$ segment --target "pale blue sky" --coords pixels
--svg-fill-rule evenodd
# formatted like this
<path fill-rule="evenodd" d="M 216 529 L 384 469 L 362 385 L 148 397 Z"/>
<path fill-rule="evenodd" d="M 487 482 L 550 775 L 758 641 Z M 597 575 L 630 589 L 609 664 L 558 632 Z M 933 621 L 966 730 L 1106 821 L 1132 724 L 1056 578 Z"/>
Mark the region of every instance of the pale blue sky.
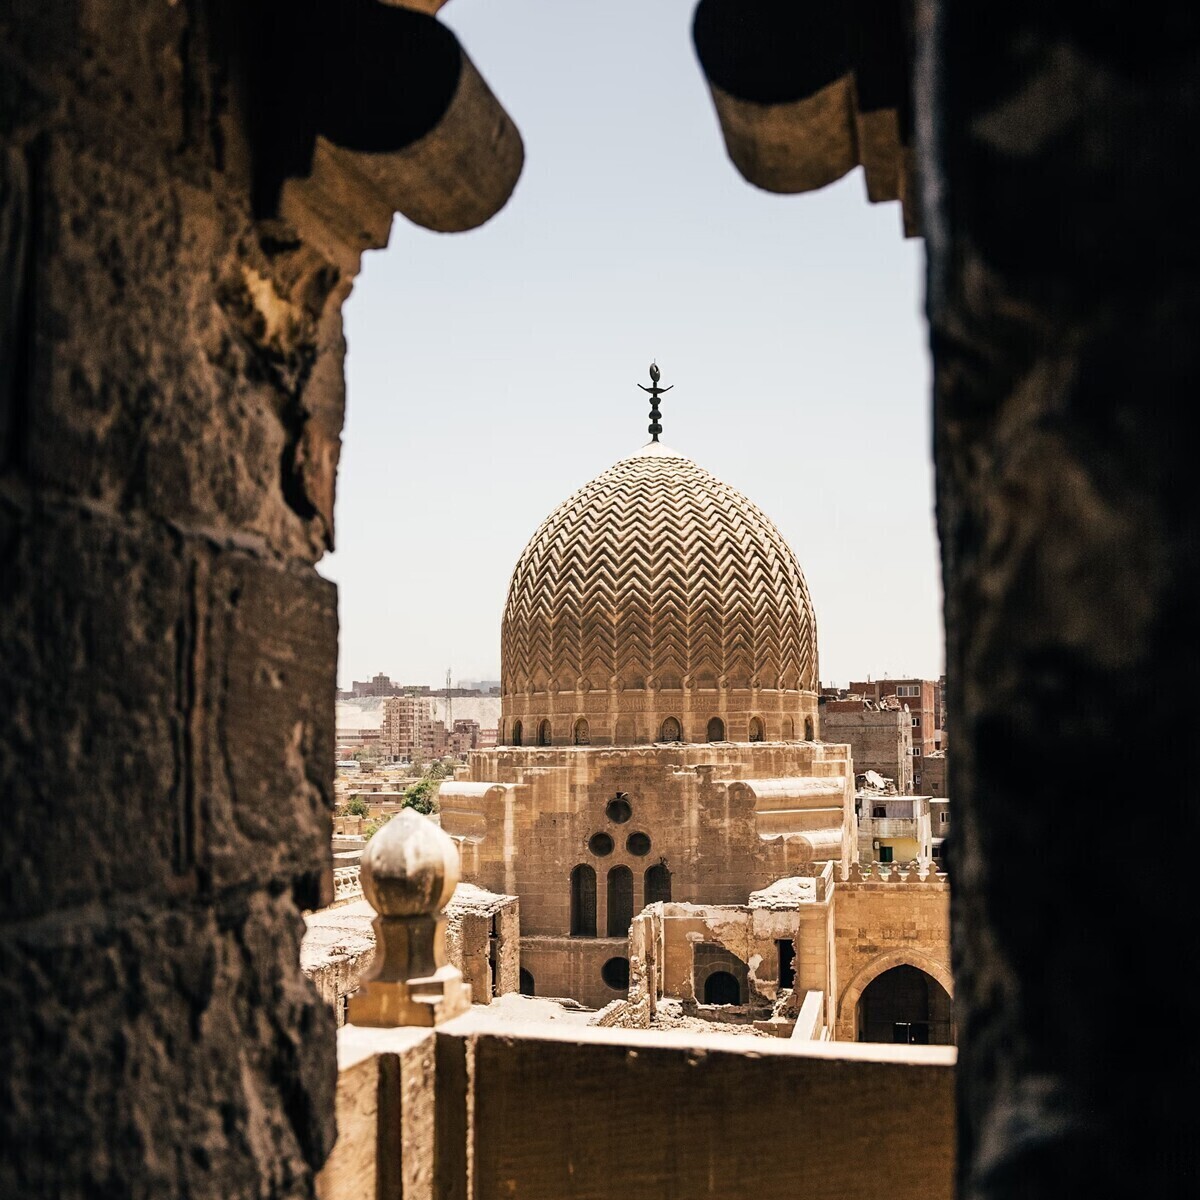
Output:
<path fill-rule="evenodd" d="M 746 494 L 775 521 L 798 555 L 817 609 L 821 679 L 837 685 L 869 675 L 936 677 L 943 669 L 940 577 L 933 521 L 928 359 L 922 305 L 923 244 L 902 238 L 897 204 L 867 205 L 860 172 L 813 195 L 774 196 L 745 184 L 729 162 L 689 35 L 693 0 L 574 0 L 453 0 L 441 13 L 522 132 L 527 156 L 521 179 L 505 210 L 471 234 L 436 235 L 398 218 L 387 250 L 369 254 L 346 309 L 348 398 L 336 511 L 336 549 L 319 568 L 340 586 L 340 686 L 380 670 L 408 683 L 498 676 L 500 620 L 511 568 L 540 521 L 569 493 L 647 440 L 646 369 L 653 356 L 664 373 L 663 440 Z"/>

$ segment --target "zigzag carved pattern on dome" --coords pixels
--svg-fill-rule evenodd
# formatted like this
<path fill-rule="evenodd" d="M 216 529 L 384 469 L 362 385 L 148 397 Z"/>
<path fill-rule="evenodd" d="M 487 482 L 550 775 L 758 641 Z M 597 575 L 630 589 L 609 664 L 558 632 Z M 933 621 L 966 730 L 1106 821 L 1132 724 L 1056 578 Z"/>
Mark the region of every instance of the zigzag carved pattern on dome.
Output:
<path fill-rule="evenodd" d="M 682 679 L 744 688 L 756 679 L 762 687 L 817 688 L 815 621 L 808 590 L 795 556 L 771 521 L 744 497 L 689 460 L 665 455 L 636 455 L 618 463 L 571 496 L 543 522 L 521 556 L 511 580 L 502 629 L 503 691 L 506 695 L 556 679 L 562 688 L 584 678 L 594 688 L 606 689 L 612 677 L 634 689 L 655 678 L 660 685 L 677 686 Z"/>

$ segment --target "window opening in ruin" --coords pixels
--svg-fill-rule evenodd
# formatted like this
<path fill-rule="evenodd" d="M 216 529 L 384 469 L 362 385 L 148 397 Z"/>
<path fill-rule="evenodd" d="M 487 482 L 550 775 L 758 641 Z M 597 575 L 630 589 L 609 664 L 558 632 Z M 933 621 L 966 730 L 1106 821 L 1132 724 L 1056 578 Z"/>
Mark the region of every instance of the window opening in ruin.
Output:
<path fill-rule="evenodd" d="M 665 862 L 660 862 L 646 870 L 644 880 L 644 901 L 646 905 L 658 902 L 671 902 L 671 873 Z"/>
<path fill-rule="evenodd" d="M 757 717 L 751 718 L 749 729 L 749 740 L 751 743 L 764 741 L 764 726 L 762 720 Z"/>
<path fill-rule="evenodd" d="M 570 935 L 574 937 L 595 937 L 597 930 L 597 884 L 595 871 L 589 864 L 579 864 L 572 870 L 570 878 L 571 889 L 570 900 Z"/>
<path fill-rule="evenodd" d="M 552 743 L 552 732 L 550 720 L 542 720 L 539 726 L 538 733 L 538 744 L 541 746 L 550 746 Z"/>
<path fill-rule="evenodd" d="M 636 832 L 629 835 L 626 842 L 626 848 L 630 854 L 637 856 L 644 856 L 650 852 L 651 842 L 650 836 L 643 832 Z"/>
<path fill-rule="evenodd" d="M 615 990 L 624 991 L 628 989 L 629 983 L 629 959 L 618 956 L 608 959 L 601 968 L 601 977 L 606 985 Z"/>
<path fill-rule="evenodd" d="M 814 724 L 812 718 L 805 718 L 805 740 L 810 742 L 815 740 L 815 733 Z"/>
<path fill-rule="evenodd" d="M 682 728 L 680 723 L 675 717 L 668 717 L 662 723 L 659 740 L 662 742 L 680 742 L 682 739 Z"/>
<path fill-rule="evenodd" d="M 608 833 L 598 832 L 591 836 L 588 843 L 589 850 L 594 854 L 600 857 L 606 856 L 612 853 L 615 844 L 613 839 Z"/>
<path fill-rule="evenodd" d="M 631 868 L 622 865 L 613 867 L 608 873 L 607 890 L 607 936 L 612 937 L 626 937 L 633 919 L 633 878 Z"/>
<path fill-rule="evenodd" d="M 519 971 L 519 991 L 521 995 L 532 996 L 536 995 L 534 976 L 527 970 L 522 967 Z"/>
<path fill-rule="evenodd" d="M 726 740 L 725 733 L 725 725 L 723 720 L 717 716 L 709 720 L 707 727 L 707 740 L 710 742 L 720 742 Z"/>
<path fill-rule="evenodd" d="M 740 987 L 737 979 L 731 973 L 724 971 L 715 971 L 706 978 L 704 988 L 704 1003 L 710 1005 L 737 1005 L 741 1003 Z"/>
<path fill-rule="evenodd" d="M 619 793 L 608 802 L 605 810 L 607 818 L 614 823 L 621 824 L 628 822 L 632 815 L 632 808 L 625 793 Z"/>
<path fill-rule="evenodd" d="M 795 984 L 795 943 L 793 939 L 781 939 L 777 941 L 778 955 L 778 987 L 783 988 L 793 988 Z"/>
<path fill-rule="evenodd" d="M 512 733 L 512 742 L 511 744 L 518 747 L 522 745 L 522 721 L 518 720 L 514 722 Z"/>
<path fill-rule="evenodd" d="M 586 719 L 581 718 L 575 722 L 573 736 L 574 744 L 578 746 L 586 746 L 590 744 L 590 735 L 589 724 Z"/>
<path fill-rule="evenodd" d="M 886 806 L 874 806 L 872 809 L 872 819 L 879 819 L 886 818 L 887 814 Z"/>

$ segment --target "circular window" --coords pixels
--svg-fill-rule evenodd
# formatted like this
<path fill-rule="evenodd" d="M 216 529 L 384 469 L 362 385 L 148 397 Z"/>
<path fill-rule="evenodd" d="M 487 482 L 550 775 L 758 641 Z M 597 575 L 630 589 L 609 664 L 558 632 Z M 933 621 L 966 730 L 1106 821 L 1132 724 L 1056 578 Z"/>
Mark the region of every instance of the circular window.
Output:
<path fill-rule="evenodd" d="M 627 990 L 629 983 L 629 960 L 624 957 L 613 957 L 606 961 L 601 968 L 602 979 L 607 986 L 615 990 Z"/>
<path fill-rule="evenodd" d="M 614 842 L 611 836 L 606 833 L 601 832 L 595 834 L 589 839 L 588 846 L 590 851 L 597 856 L 606 856 L 612 853 L 614 846 Z"/>
<path fill-rule="evenodd" d="M 608 802 L 605 812 L 609 820 L 615 823 L 622 824 L 630 820 L 632 813 L 632 807 L 623 793 L 618 793 L 618 795 Z"/>
<path fill-rule="evenodd" d="M 636 832 L 629 835 L 626 842 L 627 851 L 636 856 L 645 856 L 651 850 L 651 838 L 643 832 Z"/>

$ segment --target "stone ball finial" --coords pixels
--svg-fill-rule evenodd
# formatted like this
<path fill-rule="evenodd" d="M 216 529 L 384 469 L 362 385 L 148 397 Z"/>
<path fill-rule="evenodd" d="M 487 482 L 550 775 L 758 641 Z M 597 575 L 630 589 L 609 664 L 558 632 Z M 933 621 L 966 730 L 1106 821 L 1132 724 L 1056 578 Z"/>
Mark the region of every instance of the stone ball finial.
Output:
<path fill-rule="evenodd" d="M 376 953 L 358 991 L 349 999 L 348 1016 L 352 1024 L 368 1026 L 435 1025 L 469 1009 L 472 995 L 458 968 L 447 960 L 444 910 L 458 884 L 460 872 L 458 852 L 452 840 L 433 820 L 404 808 L 371 838 L 362 857 L 360 875 L 364 896 L 378 913 L 373 922 L 376 940 Z"/>
<path fill-rule="evenodd" d="M 451 838 L 433 821 L 411 809 L 402 809 L 369 840 L 362 857 L 360 876 L 364 897 L 383 917 L 435 916 L 443 910 L 453 894 L 460 877 L 459 856 Z"/>

